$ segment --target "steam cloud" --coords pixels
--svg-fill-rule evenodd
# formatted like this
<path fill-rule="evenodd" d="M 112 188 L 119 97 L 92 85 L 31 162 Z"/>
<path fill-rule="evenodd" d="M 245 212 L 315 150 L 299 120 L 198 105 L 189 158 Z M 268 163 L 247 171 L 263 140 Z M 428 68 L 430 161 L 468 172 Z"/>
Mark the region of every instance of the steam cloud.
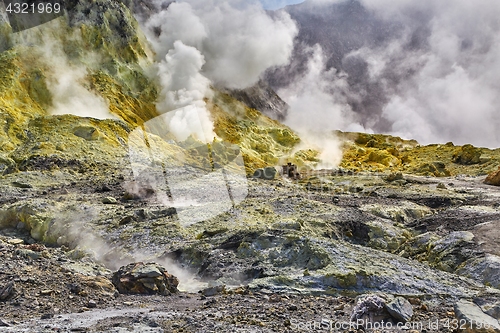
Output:
<path fill-rule="evenodd" d="M 285 71 L 295 79 L 299 76 L 310 77 L 316 75 L 315 90 L 329 91 L 329 96 L 319 92 L 330 104 L 310 104 L 310 110 L 315 110 L 312 118 L 335 120 L 338 128 L 346 130 L 354 129 L 383 132 L 416 139 L 423 144 L 452 141 L 459 144 L 470 143 L 489 147 L 500 146 L 500 134 L 496 129 L 500 123 L 500 115 L 497 110 L 500 100 L 500 26 L 497 21 L 500 14 L 500 3 L 492 0 L 480 0 L 473 3 L 465 0 L 415 1 L 362 0 L 356 1 L 322 0 L 310 0 L 303 4 L 288 10 L 301 26 L 300 40 L 309 48 L 316 43 L 321 44 L 325 55 L 323 72 L 317 75 L 317 66 L 302 66 L 292 63 Z M 298 86 L 284 79 L 283 71 L 272 76 L 275 86 L 281 86 L 280 93 L 284 96 L 293 96 Z M 293 123 L 314 122 L 311 118 L 295 114 L 292 107 L 289 122 Z M 331 39 L 312 38 L 308 34 L 314 29 L 319 29 L 316 33 L 325 35 L 324 22 L 333 27 L 326 35 Z M 312 54 L 309 49 L 298 43 L 294 51 L 296 56 Z M 312 130 L 322 128 L 323 122 L 309 124 Z M 298 100 L 288 97 L 286 101 L 293 105 Z M 306 21 L 314 25 L 315 18 L 318 22 L 312 28 L 305 25 Z M 305 112 L 304 108 L 296 108 L 296 112 Z"/>
<path fill-rule="evenodd" d="M 162 88 L 157 108 L 160 113 L 169 113 L 169 127 L 179 141 L 191 135 L 204 142 L 211 142 L 215 136 L 212 123 L 205 105 L 204 98 L 210 96 L 210 85 L 220 85 L 230 88 L 245 88 L 256 83 L 264 71 L 270 67 L 284 65 L 288 62 L 293 46 L 293 40 L 297 32 L 294 22 L 284 13 L 272 17 L 267 14 L 257 2 L 227 1 L 214 1 L 191 0 L 182 2 L 176 2 L 164 5 L 162 1 L 157 2 L 158 8 L 164 8 L 143 22 L 146 34 L 156 53 L 159 79 Z"/>
<path fill-rule="evenodd" d="M 325 57 L 319 44 L 307 50 L 310 55 L 305 75 L 291 84 L 286 88 L 277 92 L 290 105 L 289 114 L 285 122 L 287 124 L 299 133 L 306 146 L 313 146 L 321 152 L 320 158 L 322 162 L 321 167 L 329 167 L 336 166 L 341 162 L 342 152 L 338 141 L 333 134 L 333 130 L 346 127 L 353 122 L 348 120 L 352 112 L 344 97 L 336 93 L 346 88 L 347 82 L 341 78 L 336 78 L 336 69 L 325 70 Z M 345 103 L 340 103 L 343 99 Z"/>
<path fill-rule="evenodd" d="M 83 117 L 91 117 L 99 119 L 112 119 L 116 118 L 109 112 L 109 107 L 107 101 L 101 96 L 95 93 L 88 87 L 85 84 L 88 71 L 86 64 L 77 61 L 71 62 L 63 49 L 61 42 L 61 31 L 65 31 L 62 25 L 57 19 L 41 26 L 28 30 L 23 31 L 15 35 L 16 40 L 16 44 L 35 45 L 40 46 L 35 50 L 40 52 L 40 59 L 47 69 L 44 74 L 46 75 L 46 83 L 52 99 L 52 104 L 48 110 L 49 114 L 55 115 L 70 114 Z M 98 63 L 94 58 L 92 54 L 87 54 L 85 57 L 88 63 Z M 68 39 L 78 39 L 82 37 L 76 33 L 71 36 L 64 36 Z"/>

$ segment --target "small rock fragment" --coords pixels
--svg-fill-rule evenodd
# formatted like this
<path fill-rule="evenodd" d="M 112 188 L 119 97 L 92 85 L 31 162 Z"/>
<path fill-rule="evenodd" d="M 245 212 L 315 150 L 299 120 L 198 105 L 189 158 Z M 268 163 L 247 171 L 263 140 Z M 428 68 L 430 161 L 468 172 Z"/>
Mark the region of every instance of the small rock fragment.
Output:
<path fill-rule="evenodd" d="M 42 315 L 41 318 L 42 320 L 49 319 L 53 318 L 54 316 L 54 314 L 50 313 L 46 313 Z"/>
<path fill-rule="evenodd" d="M 100 133 L 99 132 L 95 127 L 89 126 L 76 126 L 78 127 L 74 128 L 73 133 L 74 135 L 82 138 L 88 141 L 96 140 L 100 137 Z"/>
<path fill-rule="evenodd" d="M 15 181 L 11 183 L 14 187 L 25 189 L 33 188 L 34 187 L 30 184 L 25 182 Z"/>
<path fill-rule="evenodd" d="M 390 315 L 396 319 L 403 322 L 409 322 L 413 315 L 413 310 L 412 306 L 405 298 L 401 297 L 396 297 L 394 300 L 387 304 L 385 306 Z"/>
<path fill-rule="evenodd" d="M 115 198 L 111 197 L 105 197 L 102 201 L 103 204 L 116 204 L 117 202 L 117 200 Z"/>
<path fill-rule="evenodd" d="M 15 239 L 11 239 L 7 241 L 8 243 L 12 245 L 17 245 L 25 243 L 23 242 L 25 241 L 21 239 L 17 239 L 17 238 Z"/>
<path fill-rule="evenodd" d="M 3 286 L 4 287 L 0 287 L 0 301 L 6 300 L 7 299 L 11 297 L 14 293 L 14 288 L 15 286 L 13 281 L 12 281 Z"/>
<path fill-rule="evenodd" d="M 37 252 L 27 249 L 17 249 L 15 253 L 17 256 L 26 258 L 30 258 L 34 260 L 39 259 L 41 256 L 41 254 Z"/>
<path fill-rule="evenodd" d="M 204 296 L 213 296 L 224 293 L 226 291 L 225 286 L 226 285 L 220 285 L 211 287 L 201 290 L 200 293 Z"/>

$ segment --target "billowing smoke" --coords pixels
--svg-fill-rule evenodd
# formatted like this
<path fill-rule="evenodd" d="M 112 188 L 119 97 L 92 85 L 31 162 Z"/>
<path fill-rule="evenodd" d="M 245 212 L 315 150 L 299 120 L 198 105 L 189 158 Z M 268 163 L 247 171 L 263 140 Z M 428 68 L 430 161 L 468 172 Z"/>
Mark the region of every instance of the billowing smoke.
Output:
<path fill-rule="evenodd" d="M 61 35 L 62 31 L 66 31 L 64 24 L 57 20 L 55 20 L 41 26 L 31 29 L 23 31 L 15 35 L 15 44 L 34 45 L 39 46 L 32 52 L 37 52 L 39 57 L 38 59 L 46 69 L 45 71 L 47 87 L 51 95 L 52 104 L 47 111 L 50 114 L 55 115 L 70 114 L 83 117 L 91 117 L 99 119 L 111 119 L 115 118 L 109 111 L 109 107 L 107 102 L 103 97 L 92 91 L 87 83 L 88 67 L 89 63 L 98 63 L 97 59 L 90 53 L 85 54 L 86 64 L 75 61 L 71 62 L 64 50 L 60 40 L 64 39 Z M 70 36 L 64 36 L 65 40 L 72 39 L 80 39 L 81 37 L 77 31 Z"/>
<path fill-rule="evenodd" d="M 180 141 L 191 135 L 204 142 L 212 141 L 214 137 L 213 127 L 206 109 L 204 99 L 210 95 L 210 85 L 219 85 L 229 88 L 245 88 L 256 83 L 264 71 L 270 67 L 284 65 L 288 62 L 293 46 L 293 40 L 297 31 L 295 26 L 288 14 L 280 14 L 272 17 L 267 14 L 257 2 L 229 1 L 211 1 L 191 0 L 163 5 L 159 0 L 157 8 L 164 8 L 143 22 L 146 34 L 156 53 L 159 79 L 162 88 L 157 108 L 160 113 L 170 112 L 170 129 Z"/>
<path fill-rule="evenodd" d="M 321 151 L 322 167 L 338 165 L 342 158 L 342 152 L 339 143 L 332 133 L 335 129 L 347 127 L 353 121 L 348 119 L 353 113 L 344 96 L 337 94 L 337 91 L 345 89 L 347 82 L 341 78 L 337 78 L 335 69 L 326 70 L 325 59 L 322 49 L 318 44 L 306 51 L 310 54 L 307 66 L 307 70 L 304 76 L 294 82 L 285 89 L 279 90 L 278 94 L 289 104 L 289 115 L 284 122 L 298 132 L 304 142 L 305 146 L 311 146 Z"/>
<path fill-rule="evenodd" d="M 92 91 L 84 85 L 85 79 L 88 73 L 86 68 L 72 65 L 70 65 L 65 57 L 64 53 L 58 53 L 57 48 L 51 47 L 51 57 L 46 61 L 50 63 L 52 71 L 47 78 L 47 85 L 52 97 L 52 107 L 48 110 L 50 114 L 56 115 L 69 114 L 84 117 L 91 117 L 99 119 L 106 119 L 115 118 L 110 114 L 108 104 L 106 100 Z"/>
<path fill-rule="evenodd" d="M 275 87 L 296 89 L 295 84 L 289 85 L 298 77 L 306 75 L 310 68 L 301 64 L 310 52 L 302 46 L 321 45 L 326 56 L 322 85 L 335 92 L 329 93 L 336 108 L 324 108 L 318 117 L 328 119 L 332 111 L 336 118 L 342 109 L 344 118 L 338 121 L 338 128 L 346 130 L 353 129 L 352 124 L 358 124 L 360 129 L 370 129 L 416 139 L 422 143 L 453 141 L 459 144 L 469 143 L 491 147 L 500 145 L 500 135 L 496 129 L 500 123 L 500 116 L 497 110 L 500 100 L 500 25 L 498 19 L 500 12 L 500 3 L 492 0 L 481 0 L 474 2 L 462 0 L 416 1 L 360 0 L 311 0 L 287 10 L 300 26 L 299 40 L 294 51 L 294 62 L 286 68 L 270 74 L 270 79 Z"/>

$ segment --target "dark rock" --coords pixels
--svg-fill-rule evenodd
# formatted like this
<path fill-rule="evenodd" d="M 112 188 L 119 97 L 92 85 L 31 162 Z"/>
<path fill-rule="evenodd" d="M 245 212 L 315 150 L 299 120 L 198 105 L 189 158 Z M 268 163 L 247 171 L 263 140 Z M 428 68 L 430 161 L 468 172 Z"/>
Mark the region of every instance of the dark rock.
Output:
<path fill-rule="evenodd" d="M 71 293 L 78 294 L 83 291 L 83 289 L 80 285 L 76 283 L 71 283 L 73 284 L 69 284 L 68 287 Z"/>
<path fill-rule="evenodd" d="M 112 282 L 121 294 L 153 294 L 168 295 L 179 292 L 178 291 L 177 287 L 179 283 L 178 278 L 168 273 L 164 267 L 154 263 L 132 263 L 126 266 L 121 267 L 118 271 L 113 274 Z"/>
<path fill-rule="evenodd" d="M 384 299 L 377 295 L 366 295 L 358 298 L 357 302 L 351 313 L 350 321 L 356 321 L 362 319 L 366 322 L 375 322 L 387 318 L 387 312 L 385 308 L 386 302 Z"/>
<path fill-rule="evenodd" d="M 11 281 L 2 287 L 0 289 L 0 301 L 6 300 L 11 297 L 13 296 L 15 290 L 14 287 L 15 287 L 14 282 Z"/>
<path fill-rule="evenodd" d="M 459 164 L 466 165 L 479 164 L 481 161 L 480 156 L 481 158 L 481 150 L 469 144 L 467 144 L 463 146 L 453 154 L 452 159 L 453 162 Z"/>
<path fill-rule="evenodd" d="M 227 92 L 237 100 L 241 101 L 250 107 L 258 110 L 268 116 L 274 119 L 281 120 L 285 119 L 289 107 L 276 93 L 270 86 L 261 80 L 258 83 L 251 87 L 240 90 L 231 90 Z"/>
<path fill-rule="evenodd" d="M 478 257 L 480 258 L 473 257 L 463 263 L 457 271 L 458 274 L 462 275 L 475 280 L 489 286 L 496 288 L 500 288 L 500 257 L 495 255 L 487 254 L 483 257 Z"/>
<path fill-rule="evenodd" d="M 413 310 L 412 306 L 405 298 L 401 297 L 397 297 L 392 301 L 385 305 L 386 309 L 391 316 L 398 320 L 402 322 L 409 322 L 413 315 Z"/>
<path fill-rule="evenodd" d="M 108 185 L 103 185 L 103 186 L 96 189 L 95 192 L 100 193 L 108 192 L 112 191 L 112 187 L 111 189 Z"/>
<path fill-rule="evenodd" d="M 124 217 L 119 221 L 119 225 L 125 225 L 130 223 L 136 220 L 135 219 L 133 216 L 131 216 L 129 215 Z"/>
<path fill-rule="evenodd" d="M 74 127 L 73 133 L 74 135 L 82 138 L 89 141 L 93 140 L 97 140 L 99 137 L 99 132 L 95 127 L 89 126 L 79 126 L 75 128 Z"/>
<path fill-rule="evenodd" d="M 444 183 L 439 183 L 437 186 L 438 189 L 446 189 L 446 185 L 442 184 Z"/>
<path fill-rule="evenodd" d="M 54 314 L 50 313 L 46 313 L 42 315 L 41 318 L 42 320 L 49 319 L 53 318 L 54 316 Z"/>
<path fill-rule="evenodd" d="M 267 168 L 262 168 L 256 169 L 253 175 L 253 178 L 265 179 L 266 180 L 274 180 L 277 172 L 275 168 L 273 167 L 265 167 Z"/>
<path fill-rule="evenodd" d="M 253 178 L 262 178 L 263 172 L 264 174 L 264 169 L 262 168 L 258 168 L 260 169 L 256 169 L 253 174 Z"/>
<path fill-rule="evenodd" d="M 90 308 L 96 308 L 97 306 L 97 302 L 93 300 L 89 300 L 88 304 L 87 302 L 87 307 Z"/>
<path fill-rule="evenodd" d="M 500 301 L 493 301 L 485 299 L 479 298 L 474 298 L 474 303 L 480 307 L 483 312 L 494 318 L 498 320 L 500 320 Z"/>
<path fill-rule="evenodd" d="M 292 179 L 300 179 L 301 177 L 301 175 L 296 165 L 293 164 L 289 162 L 285 165 L 282 165 L 281 175 L 286 176 Z"/>
<path fill-rule="evenodd" d="M 33 188 L 33 186 L 31 184 L 23 182 L 18 181 L 14 181 L 13 183 L 12 181 L 12 185 L 15 187 L 26 189 Z"/>
<path fill-rule="evenodd" d="M 15 253 L 17 256 L 26 258 L 30 258 L 34 260 L 39 259 L 41 256 L 41 254 L 31 250 L 27 249 L 17 249 Z"/>

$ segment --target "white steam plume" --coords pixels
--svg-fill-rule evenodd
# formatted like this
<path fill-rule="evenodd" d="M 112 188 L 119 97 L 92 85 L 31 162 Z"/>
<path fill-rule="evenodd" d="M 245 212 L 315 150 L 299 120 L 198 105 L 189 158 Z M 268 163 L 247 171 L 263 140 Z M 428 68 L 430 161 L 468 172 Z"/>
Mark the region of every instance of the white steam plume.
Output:
<path fill-rule="evenodd" d="M 295 25 L 288 15 L 280 14 L 272 19 L 256 1 L 250 3 L 237 0 L 229 1 L 211 1 L 191 0 L 172 3 L 165 9 L 155 14 L 143 23 L 146 33 L 157 55 L 159 80 L 162 87 L 157 108 L 160 113 L 168 113 L 168 127 L 178 140 L 184 140 L 191 135 L 200 141 L 211 142 L 215 136 L 212 123 L 203 98 L 210 96 L 210 84 L 220 85 L 230 88 L 245 88 L 256 83 L 264 71 L 270 67 L 287 64 L 293 47 L 293 40 L 297 31 Z"/>
<path fill-rule="evenodd" d="M 105 99 L 86 88 L 83 84 L 87 71 L 86 69 L 72 66 L 65 62 L 63 57 L 60 57 L 57 62 L 57 66 L 52 67 L 53 71 L 47 80 L 47 86 L 52 96 L 52 106 L 49 110 L 50 114 L 55 115 L 70 114 L 82 117 L 90 117 L 100 119 L 105 119 L 116 118 L 110 114 L 108 104 Z"/>
<path fill-rule="evenodd" d="M 359 27 L 346 21 L 334 27 L 349 32 L 351 37 L 336 36 L 335 45 L 357 44 L 351 48 L 347 46 L 329 59 L 330 64 L 334 62 L 338 72 L 334 77 L 330 75 L 331 69 L 325 70 L 324 76 L 331 76 L 327 81 L 329 85 L 336 88 L 336 93 L 331 94 L 336 105 L 342 105 L 347 101 L 352 106 L 351 110 L 345 108 L 344 118 L 337 127 L 347 130 L 351 121 L 364 127 L 417 140 L 425 144 L 452 141 L 458 144 L 470 143 L 490 147 L 500 147 L 500 133 L 497 129 L 500 124 L 500 114 L 497 109 L 500 102 L 500 26 L 498 19 L 500 15 L 500 2 L 492 0 L 469 1 L 465 0 L 419 1 L 360 0 L 356 1 L 326 0 L 310 0 L 302 8 L 307 14 L 314 10 L 318 18 L 324 16 L 327 6 L 332 6 L 333 10 L 356 10 L 357 25 L 362 21 L 369 22 L 358 31 L 370 32 L 369 38 L 351 38 Z M 361 4 L 367 11 L 357 10 L 357 3 Z M 318 117 L 328 118 L 326 108 L 324 113 Z M 339 75 L 344 71 L 345 76 Z"/>
<path fill-rule="evenodd" d="M 335 69 L 326 70 L 324 52 L 318 44 L 308 50 L 310 56 L 307 66 L 307 71 L 304 76 L 294 82 L 285 89 L 281 89 L 277 92 L 290 106 L 285 123 L 298 132 L 306 145 L 311 145 L 321 152 L 320 158 L 322 162 L 319 167 L 335 167 L 342 161 L 342 151 L 339 142 L 332 132 L 340 128 L 347 128 L 353 131 L 367 131 L 363 128 L 354 126 L 353 114 L 344 97 L 336 92 L 346 90 L 347 83 L 343 75 L 339 75 Z"/>
<path fill-rule="evenodd" d="M 199 73 L 205 61 L 204 58 L 196 48 L 190 46 L 186 46 L 182 41 L 176 41 L 165 57 L 165 60 L 158 65 L 159 69 L 158 74 L 162 88 L 160 94 L 161 98 L 157 104 L 157 109 L 162 112 L 172 111 L 166 114 L 166 119 L 170 129 L 177 139 L 182 141 L 192 135 L 197 139 L 204 142 L 211 142 L 215 136 L 212 123 L 209 117 L 204 100 L 209 90 L 209 80 Z"/>
<path fill-rule="evenodd" d="M 146 23 L 146 30 L 149 38 L 153 43 L 156 52 L 159 59 L 163 59 L 178 39 L 188 46 L 196 47 L 204 56 L 206 63 L 201 72 L 214 83 L 223 85 L 228 88 L 243 89 L 256 83 L 263 72 L 270 67 L 284 65 L 288 63 L 293 47 L 293 40 L 297 33 L 296 25 L 286 13 L 277 13 L 272 17 L 264 11 L 258 2 L 234 0 L 230 1 L 206 0 L 191 0 L 171 3 L 166 10 L 152 16 Z M 158 27 L 162 29 L 159 36 L 155 38 L 155 31 Z"/>
<path fill-rule="evenodd" d="M 107 102 L 103 97 L 92 91 L 85 84 L 89 63 L 98 63 L 93 55 L 89 53 L 84 56 L 88 64 L 73 62 L 71 63 L 63 49 L 62 40 L 81 39 L 78 31 L 70 36 L 60 36 L 67 30 L 59 20 L 54 20 L 41 26 L 26 30 L 16 34 L 16 44 L 37 45 L 36 52 L 40 52 L 40 60 L 46 67 L 45 73 L 47 87 L 51 94 L 52 100 L 52 106 L 47 110 L 49 114 L 55 115 L 70 114 L 82 117 L 90 117 L 100 119 L 116 119 L 109 111 L 109 107 Z"/>

